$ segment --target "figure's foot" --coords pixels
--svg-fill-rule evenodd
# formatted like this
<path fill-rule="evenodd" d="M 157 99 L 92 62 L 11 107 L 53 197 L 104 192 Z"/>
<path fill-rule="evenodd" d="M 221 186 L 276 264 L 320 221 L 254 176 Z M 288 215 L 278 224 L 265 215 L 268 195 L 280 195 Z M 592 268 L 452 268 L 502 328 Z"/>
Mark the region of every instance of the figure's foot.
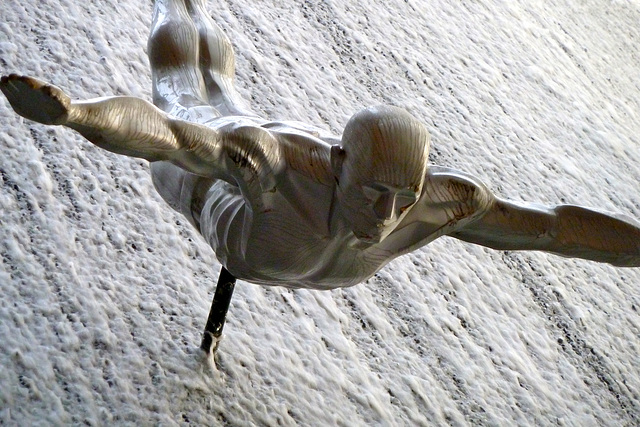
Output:
<path fill-rule="evenodd" d="M 66 123 L 68 116 L 71 100 L 62 90 L 55 86 L 46 83 L 32 77 L 11 74 L 8 76 L 2 76 L 0 83 L 0 89 L 7 98 L 12 107 L 17 113 L 26 118 L 40 123 L 52 125 L 58 125 Z"/>

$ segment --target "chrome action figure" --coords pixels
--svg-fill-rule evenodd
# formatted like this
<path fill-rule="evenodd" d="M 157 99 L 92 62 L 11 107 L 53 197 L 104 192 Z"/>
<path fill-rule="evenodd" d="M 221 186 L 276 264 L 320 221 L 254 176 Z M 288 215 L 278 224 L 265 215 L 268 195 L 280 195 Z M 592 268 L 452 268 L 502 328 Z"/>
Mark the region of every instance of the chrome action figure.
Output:
<path fill-rule="evenodd" d="M 351 117 L 341 138 L 332 136 L 315 127 L 293 122 L 264 120 L 245 108 L 233 86 L 235 60 L 230 42 L 205 11 L 204 0 L 156 0 L 148 51 L 152 70 L 153 104 L 134 97 L 113 97 L 73 102 L 61 89 L 32 78 L 13 74 L 2 78 L 0 88 L 18 114 L 40 123 L 70 127 L 98 146 L 115 153 L 148 159 L 156 189 L 172 207 L 186 216 L 212 247 L 221 263 L 232 276 L 258 284 L 323 289 L 350 286 L 365 280 L 393 259 L 445 235 L 492 248 L 506 250 L 537 250 L 629 267 L 640 267 L 640 224 L 627 218 L 569 205 L 550 207 L 517 204 L 494 196 L 485 185 L 466 173 L 427 164 L 430 139 L 426 126 L 403 110 L 386 106 L 365 109 Z"/>

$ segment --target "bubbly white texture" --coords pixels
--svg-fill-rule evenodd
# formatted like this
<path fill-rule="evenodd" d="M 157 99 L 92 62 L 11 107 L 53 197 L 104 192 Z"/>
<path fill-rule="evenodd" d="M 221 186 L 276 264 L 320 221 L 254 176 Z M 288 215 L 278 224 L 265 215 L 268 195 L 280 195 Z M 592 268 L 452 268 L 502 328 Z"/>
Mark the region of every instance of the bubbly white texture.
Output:
<path fill-rule="evenodd" d="M 151 183 L 146 162 L 112 155 L 90 145 L 67 129 L 39 126 L 19 118 L 0 99 L 1 187 L 0 198 L 0 421 L 7 424 L 146 423 L 367 425 L 466 424 L 618 425 L 639 423 L 640 271 L 539 254 L 501 253 L 445 238 L 395 261 L 362 286 L 330 292 L 298 291 L 239 283 L 231 307 L 216 369 L 200 358 L 197 349 L 219 267 L 210 249 L 186 222 L 161 201 Z M 237 87 L 252 108 L 265 117 L 312 122 L 337 133 L 356 110 L 382 103 L 403 107 L 425 122 L 432 135 L 432 162 L 474 173 L 500 195 L 513 200 L 577 203 L 640 218 L 639 177 L 640 6 L 637 1 L 536 2 L 495 0 L 479 3 L 397 1 L 343 2 L 243 1 L 209 2 L 208 8 L 231 37 L 237 56 Z M 129 94 L 151 100 L 146 44 L 151 18 L 151 3 L 128 0 L 70 2 L 66 1 L 4 0 L 0 25 L 0 71 L 38 76 L 67 90 L 73 98 Z"/>

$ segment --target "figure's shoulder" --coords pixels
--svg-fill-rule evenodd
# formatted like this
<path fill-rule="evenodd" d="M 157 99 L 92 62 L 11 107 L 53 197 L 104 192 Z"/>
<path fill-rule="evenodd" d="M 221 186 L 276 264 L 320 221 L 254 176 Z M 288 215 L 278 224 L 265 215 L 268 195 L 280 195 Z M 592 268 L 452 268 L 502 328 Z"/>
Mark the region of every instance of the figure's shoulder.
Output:
<path fill-rule="evenodd" d="M 264 123 L 261 127 L 269 130 L 279 143 L 281 153 L 288 168 L 297 172 L 321 184 L 332 185 L 334 181 L 332 173 L 330 160 L 331 144 L 337 144 L 340 140 L 315 127 L 300 122 L 282 121 Z"/>
<path fill-rule="evenodd" d="M 444 188 L 452 196 L 462 197 L 466 194 L 468 196 L 478 190 L 487 191 L 485 184 L 478 178 L 468 173 L 451 168 L 433 165 L 428 166 L 422 197 L 434 194 L 432 193 L 440 194 Z"/>
<path fill-rule="evenodd" d="M 223 116 L 210 121 L 207 125 L 220 133 L 224 148 L 238 164 L 246 165 L 261 164 L 270 166 L 269 170 L 277 174 L 288 171 L 294 171 L 318 183 L 326 185 L 333 185 L 334 181 L 330 161 L 331 145 L 339 143 L 340 139 L 316 127 L 295 121 L 268 121 L 258 117 L 246 116 Z M 266 168 L 257 168 L 266 171 Z"/>

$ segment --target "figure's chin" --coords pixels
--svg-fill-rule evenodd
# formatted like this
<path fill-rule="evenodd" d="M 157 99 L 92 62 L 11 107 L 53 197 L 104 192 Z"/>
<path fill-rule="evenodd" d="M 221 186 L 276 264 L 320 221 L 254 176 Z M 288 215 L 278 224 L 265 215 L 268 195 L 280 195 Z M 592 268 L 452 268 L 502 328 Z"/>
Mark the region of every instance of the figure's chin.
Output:
<path fill-rule="evenodd" d="M 392 224 L 388 224 L 385 226 L 379 226 L 376 228 L 371 229 L 362 231 L 358 231 L 354 230 L 353 232 L 358 241 L 365 245 L 372 245 L 380 243 L 386 239 L 394 230 L 398 223 L 394 223 Z"/>
<path fill-rule="evenodd" d="M 369 248 L 379 242 L 374 239 L 365 239 L 357 238 L 352 240 L 349 246 L 353 249 L 360 250 L 365 250 Z"/>

